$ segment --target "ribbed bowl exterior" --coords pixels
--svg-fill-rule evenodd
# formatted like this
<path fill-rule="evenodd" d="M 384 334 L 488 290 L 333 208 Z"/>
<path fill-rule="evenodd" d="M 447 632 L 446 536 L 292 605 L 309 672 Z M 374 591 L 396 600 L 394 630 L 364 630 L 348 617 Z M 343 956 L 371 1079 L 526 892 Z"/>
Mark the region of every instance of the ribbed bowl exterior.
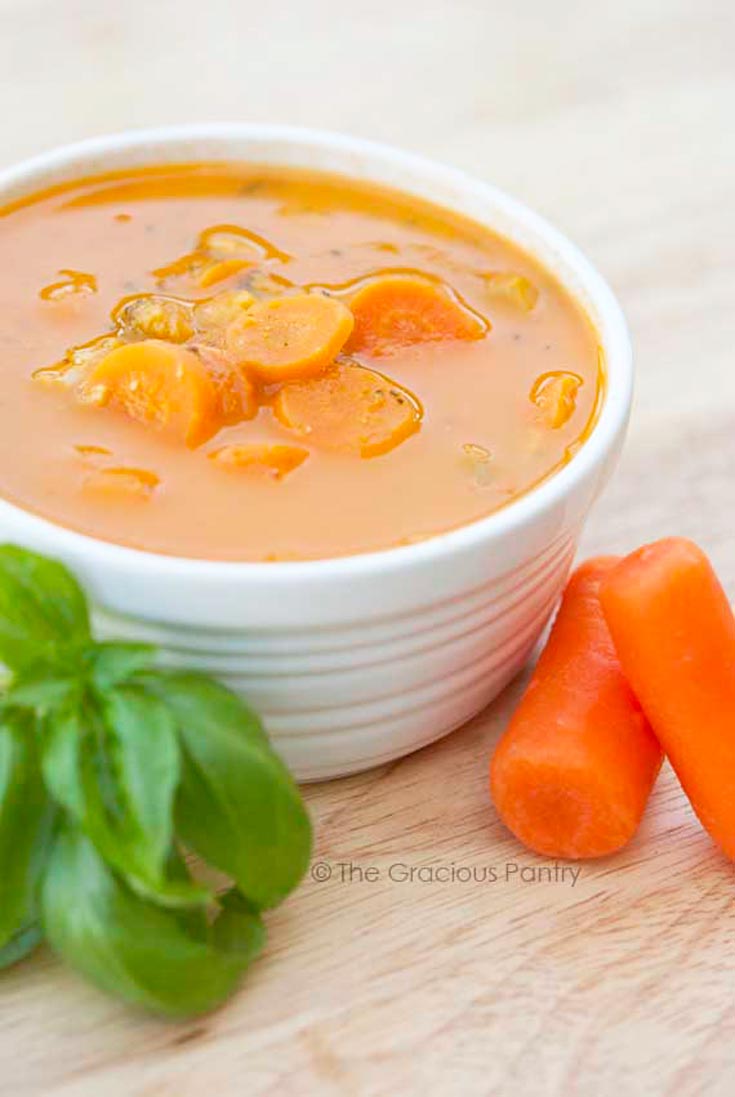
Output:
<path fill-rule="evenodd" d="M 123 134 L 70 146 L 0 172 L 0 203 L 80 175 L 153 163 L 232 160 L 329 170 L 395 187 L 463 213 L 507 236 L 554 272 L 585 309 L 597 333 L 606 370 L 606 393 L 592 435 L 564 468 L 517 501 L 485 519 L 415 544 L 382 552 L 330 560 L 267 564 L 227 563 L 157 555 L 102 542 L 53 524 L 0 498 L 0 537 L 58 557 L 74 570 L 91 595 L 101 634 L 155 642 L 164 666 L 203 669 L 232 686 L 260 713 L 275 743 L 300 779 L 318 779 L 350 773 L 399 757 L 458 727 L 489 703 L 524 664 L 559 598 L 582 524 L 616 460 L 623 440 L 631 403 L 632 359 L 625 321 L 609 288 L 574 246 L 538 216 L 492 187 L 417 157 L 349 137 L 277 126 L 211 124 Z"/>
<path fill-rule="evenodd" d="M 148 623 L 100 609 L 95 613 L 98 632 L 108 638 L 147 640 L 158 645 L 160 666 L 201 670 L 214 675 L 244 697 L 262 717 L 274 743 L 297 777 L 312 780 L 351 773 L 391 760 L 431 742 L 463 724 L 487 705 L 523 666 L 556 603 L 575 551 L 572 537 L 566 533 L 542 551 L 500 577 L 492 579 L 447 602 L 440 597 L 418 610 L 366 625 L 312 629 L 296 635 L 293 630 L 206 631 Z"/>

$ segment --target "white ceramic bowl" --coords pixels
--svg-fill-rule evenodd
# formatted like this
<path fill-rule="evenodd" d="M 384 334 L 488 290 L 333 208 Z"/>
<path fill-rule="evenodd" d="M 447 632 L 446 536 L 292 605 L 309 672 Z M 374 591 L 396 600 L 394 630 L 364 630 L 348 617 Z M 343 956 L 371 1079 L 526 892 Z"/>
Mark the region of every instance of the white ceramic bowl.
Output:
<path fill-rule="evenodd" d="M 442 166 L 393 149 L 335 134 L 267 125 L 211 124 L 141 131 L 87 141 L 43 155 L 0 173 L 0 205 L 26 193 L 79 176 L 151 163 L 221 159 L 329 170 L 391 186 L 461 212 L 519 244 L 552 270 L 586 310 L 599 335 L 607 367 L 607 391 L 599 419 L 586 443 L 566 467 L 522 498 L 484 519 L 411 546 L 330 560 L 275 563 L 230 563 L 168 557 L 105 543 L 58 526 L 0 499 L 0 540 L 16 542 L 63 559 L 83 581 L 98 610 L 98 623 L 108 636 L 145 639 L 159 644 L 164 664 L 209 670 L 243 694 L 260 714 L 285 759 L 300 779 L 331 778 L 383 763 L 425 745 L 461 725 L 490 702 L 523 665 L 554 608 L 569 569 L 580 529 L 620 450 L 629 414 L 632 384 L 631 350 L 624 318 L 608 286 L 575 247 L 539 217 L 489 185 Z"/>

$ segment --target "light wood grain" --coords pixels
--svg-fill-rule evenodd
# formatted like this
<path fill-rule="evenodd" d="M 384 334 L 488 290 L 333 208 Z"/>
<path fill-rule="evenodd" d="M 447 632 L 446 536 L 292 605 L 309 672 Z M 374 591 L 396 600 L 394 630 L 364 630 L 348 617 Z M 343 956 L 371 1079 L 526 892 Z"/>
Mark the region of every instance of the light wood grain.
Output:
<path fill-rule="evenodd" d="M 332 864 L 330 882 L 309 881 L 270 921 L 270 946 L 237 998 L 216 1015 L 178 1027 L 150 1020 L 102 997 L 43 952 L 0 980 L 0 1092 L 17 1097 L 153 1097 L 337 1095 L 583 1097 L 731 1097 L 735 1075 L 735 878 L 700 830 L 670 772 L 663 773 L 639 836 L 623 855 L 582 868 L 577 881 L 529 882 L 514 870 L 549 866 L 520 849 L 497 822 L 486 796 L 486 759 L 518 691 L 518 684 L 488 713 L 449 739 L 391 767 L 307 790 L 319 833 L 316 859 Z M 584 551 L 621 550 L 670 531 L 692 534 L 710 550 L 735 597 L 735 261 L 735 64 L 735 10 L 730 0 L 619 0 L 615 4 L 492 0 L 317 0 L 258 5 L 217 1 L 0 0 L 0 81 L 4 107 L 0 161 L 6 162 L 74 137 L 132 125 L 219 117 L 287 121 L 349 130 L 442 157 L 493 181 L 541 209 L 582 245 L 614 284 L 630 319 L 639 368 L 638 398 L 626 459 L 589 525 Z M 402 882 L 389 879 L 390 865 L 452 865 L 496 871 L 496 882 Z M 340 862 L 356 865 L 352 880 L 340 878 Z M 379 880 L 355 878 L 373 865 Z"/>

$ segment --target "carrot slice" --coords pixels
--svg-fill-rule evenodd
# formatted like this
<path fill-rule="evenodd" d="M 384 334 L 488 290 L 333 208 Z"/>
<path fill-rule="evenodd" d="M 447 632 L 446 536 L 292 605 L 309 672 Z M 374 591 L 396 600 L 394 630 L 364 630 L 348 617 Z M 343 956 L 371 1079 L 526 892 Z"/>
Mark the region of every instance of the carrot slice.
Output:
<path fill-rule="evenodd" d="M 229 444 L 213 452 L 209 456 L 218 465 L 233 471 L 244 471 L 266 475 L 279 480 L 302 464 L 309 456 L 308 450 L 297 446 L 281 444 L 253 444 Z"/>
<path fill-rule="evenodd" d="M 227 330 L 226 347 L 233 360 L 242 367 L 254 371 L 268 383 L 316 376 L 326 368 L 340 351 L 352 331 L 353 319 L 350 309 L 335 299 L 319 294 L 304 293 L 257 303 L 235 320 Z"/>
<path fill-rule="evenodd" d="M 575 412 L 578 391 L 584 382 L 582 377 L 574 373 L 563 371 L 550 371 L 539 376 L 532 387 L 530 394 L 530 400 L 540 412 L 540 418 L 544 425 L 552 429 L 558 429 L 566 424 Z"/>
<path fill-rule="evenodd" d="M 288 261 L 290 257 L 261 236 L 239 226 L 226 224 L 211 226 L 199 234 L 194 250 L 152 271 L 159 284 L 184 278 L 198 280 L 200 287 L 206 288 L 247 268 L 251 268 L 264 259 L 273 258 L 283 262 Z"/>
<path fill-rule="evenodd" d="M 108 354 L 93 368 L 79 389 L 79 398 L 86 403 L 117 409 L 136 421 L 162 431 L 192 447 L 207 439 L 217 428 L 217 395 L 214 383 L 197 355 L 184 347 L 157 340 L 145 340 L 119 347 Z"/>
<path fill-rule="evenodd" d="M 131 467 L 109 467 L 96 470 L 85 479 L 83 486 L 85 492 L 93 492 L 97 495 L 102 495 L 113 501 L 146 501 L 150 499 L 159 483 L 159 477 L 149 470 Z"/>
<path fill-rule="evenodd" d="M 707 557 L 693 542 L 673 537 L 645 546 L 625 559 L 609 576 L 602 589 L 602 604 L 621 664 L 697 815 L 707 831 L 728 857 L 735 860 L 735 620 L 726 595 Z"/>
<path fill-rule="evenodd" d="M 490 776 L 492 798 L 504 823 L 526 846 L 546 856 L 577 859 L 603 856 L 625 846 L 637 829 L 662 760 L 662 752 L 621 669 L 602 611 L 599 589 L 619 560 L 608 557 L 588 561 L 576 570 L 567 587 L 552 631 L 525 693 L 492 758 Z"/>
<path fill-rule="evenodd" d="M 252 263 L 246 260 L 234 258 L 230 258 L 215 261 L 204 267 L 198 278 L 198 285 L 202 288 L 208 288 L 228 279 L 252 266 Z"/>
<path fill-rule="evenodd" d="M 394 448 L 419 429 L 422 415 L 421 406 L 412 394 L 380 374 L 355 364 L 339 363 L 321 377 L 301 382 L 293 382 L 282 387 L 274 403 L 274 413 L 281 423 L 321 447 L 367 458 L 381 455 Z"/>
<path fill-rule="evenodd" d="M 363 353 L 378 357 L 387 355 L 418 344 L 451 340 L 472 340 L 481 338 L 490 327 L 484 320 L 457 301 L 446 287 L 420 275 L 406 274 L 393 274 L 379 277 L 367 283 L 349 301 L 355 320 L 355 327 L 346 349 L 350 353 Z"/>

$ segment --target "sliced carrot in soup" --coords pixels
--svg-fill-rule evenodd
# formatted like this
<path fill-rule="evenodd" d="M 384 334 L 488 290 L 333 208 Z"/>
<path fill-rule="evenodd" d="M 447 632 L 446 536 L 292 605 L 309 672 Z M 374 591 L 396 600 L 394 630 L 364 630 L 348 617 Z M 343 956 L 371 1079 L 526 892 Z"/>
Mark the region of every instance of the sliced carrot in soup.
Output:
<path fill-rule="evenodd" d="M 137 422 L 161 431 L 191 447 L 198 445 L 212 435 L 218 426 L 216 388 L 200 358 L 190 349 L 156 340 L 146 340 L 119 347 L 108 354 L 95 366 L 78 390 L 82 402 L 119 410 Z"/>
<path fill-rule="evenodd" d="M 419 429 L 422 415 L 421 406 L 412 394 L 378 373 L 355 364 L 338 363 L 321 378 L 284 385 L 274 402 L 274 413 L 281 423 L 320 447 L 366 457 L 379 456 L 393 449 Z"/>
<path fill-rule="evenodd" d="M 417 344 L 455 340 L 473 340 L 481 338 L 490 327 L 483 319 L 458 302 L 446 287 L 428 278 L 411 274 L 391 274 L 374 279 L 360 289 L 351 299 L 350 304 L 355 320 L 355 327 L 346 349 L 350 353 L 363 353 L 377 357 L 387 355 Z"/>
<path fill-rule="evenodd" d="M 108 467 L 95 470 L 84 480 L 83 489 L 86 493 L 93 493 L 97 496 L 103 496 L 112 501 L 149 501 L 159 483 L 159 477 L 149 470 L 132 467 Z"/>
<path fill-rule="evenodd" d="M 582 377 L 574 373 L 562 371 L 553 371 L 541 375 L 533 385 L 530 395 L 531 402 L 538 408 L 541 421 L 550 429 L 558 429 L 566 424 L 575 412 L 577 395 L 583 381 Z"/>
<path fill-rule="evenodd" d="M 346 342 L 353 328 L 353 318 L 349 309 L 339 301 L 319 294 L 303 294 L 281 297 L 255 304 L 234 321 L 227 330 L 226 347 L 233 361 L 242 367 L 254 371 L 266 382 L 277 382 L 316 376 L 331 364 Z"/>
<path fill-rule="evenodd" d="M 253 444 L 231 444 L 224 446 L 210 454 L 210 458 L 219 466 L 234 471 L 244 471 L 255 474 L 264 474 L 279 480 L 302 464 L 309 456 L 308 450 L 297 446 L 282 444 Z"/>
<path fill-rule="evenodd" d="M 198 278 L 198 283 L 201 288 L 208 288 L 235 276 L 252 265 L 249 261 L 235 258 L 217 260 L 204 267 Z"/>

